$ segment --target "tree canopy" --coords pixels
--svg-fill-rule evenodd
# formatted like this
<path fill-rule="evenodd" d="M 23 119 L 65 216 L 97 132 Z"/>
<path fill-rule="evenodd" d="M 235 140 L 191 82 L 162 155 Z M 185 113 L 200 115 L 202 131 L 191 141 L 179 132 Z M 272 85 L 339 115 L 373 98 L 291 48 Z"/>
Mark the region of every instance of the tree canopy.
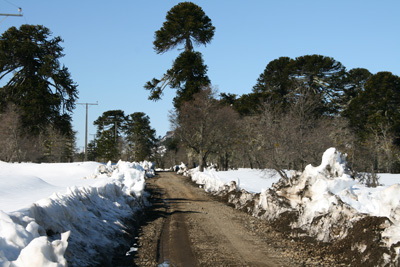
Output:
<path fill-rule="evenodd" d="M 400 103 L 400 77 L 394 75 L 390 72 L 380 72 L 371 76 L 365 84 L 364 89 L 360 91 L 358 95 L 349 103 L 348 109 L 344 111 L 344 115 L 348 117 L 351 123 L 359 132 L 364 133 L 374 130 L 379 130 L 383 126 L 388 126 L 392 134 L 396 137 L 397 143 L 400 143 L 400 113 L 399 109 Z"/>
<path fill-rule="evenodd" d="M 154 129 L 150 127 L 150 118 L 145 113 L 141 112 L 135 112 L 127 117 L 126 123 L 124 129 L 125 129 L 126 139 L 128 150 L 127 152 L 129 160 L 141 161 L 146 160 L 150 160 L 156 142 L 155 131 Z"/>
<path fill-rule="evenodd" d="M 120 110 L 110 110 L 103 113 L 93 124 L 97 126 L 96 143 L 96 155 L 101 159 L 105 161 L 113 160 L 115 161 L 119 159 L 120 154 L 119 145 L 118 147 L 119 141 L 126 118 L 124 111 Z"/>
<path fill-rule="evenodd" d="M 205 45 L 211 41 L 214 35 L 215 27 L 212 25 L 211 20 L 204 12 L 202 8 L 191 2 L 183 2 L 178 4 L 169 10 L 166 17 L 166 20 L 163 25 L 155 34 L 154 49 L 159 53 L 163 53 L 170 50 L 183 43 L 185 44 L 185 51 L 193 51 L 193 42 L 197 45 L 201 44 Z"/>
<path fill-rule="evenodd" d="M 185 43 L 185 50 L 175 60 L 172 67 L 163 75 L 161 79 L 154 78 L 146 83 L 144 88 L 150 91 L 149 100 L 160 100 L 166 85 L 177 90 L 177 95 L 174 99 L 174 106 L 179 109 L 182 103 L 192 99 L 193 94 L 199 92 L 201 88 L 211 84 L 207 74 L 207 67 L 204 63 L 201 53 L 193 51 L 193 42 L 198 45 L 203 44 L 205 45 L 211 41 L 214 35 L 215 28 L 211 23 L 210 19 L 200 7 L 190 2 L 183 2 L 175 6 L 167 13 L 166 20 L 160 30 L 156 31 L 154 45 L 155 50 L 159 53 L 163 53 L 174 48 L 180 44 Z"/>
<path fill-rule="evenodd" d="M 177 88 L 177 94 L 173 101 L 176 108 L 177 108 L 185 101 L 191 100 L 192 94 L 199 92 L 202 87 L 209 85 L 210 81 L 206 74 L 207 70 L 207 66 L 204 63 L 201 53 L 197 52 L 185 51 L 178 56 L 174 62 L 172 68 L 167 71 L 167 72 L 161 80 L 154 78 L 153 80 L 146 83 L 145 88 L 151 92 L 149 99 L 154 100 L 160 100 L 164 88 L 168 85 L 173 88 Z M 161 83 L 162 81 L 162 85 L 157 85 Z"/>
<path fill-rule="evenodd" d="M 73 81 L 67 68 L 61 65 L 60 60 L 63 56 L 63 48 L 59 45 L 63 40 L 59 37 L 51 38 L 51 33 L 49 29 L 43 26 L 26 25 L 22 25 L 19 29 L 12 27 L 2 34 L 0 38 L 0 78 L 4 85 L 0 90 L 1 107 L 4 109 L 8 103 L 13 103 L 19 107 L 22 111 L 21 118 L 22 124 L 28 131 L 38 133 L 50 123 L 56 126 L 62 125 L 61 130 L 65 128 L 64 122 L 66 118 L 70 120 L 69 116 L 74 108 L 78 93 L 77 86 Z"/>
<path fill-rule="evenodd" d="M 237 119 L 236 114 L 231 107 L 220 105 L 215 98 L 215 92 L 209 87 L 208 87 L 195 94 L 193 100 L 184 102 L 179 112 L 170 115 L 170 121 L 174 130 L 176 135 L 186 147 L 193 151 L 198 157 L 198 162 L 201 172 L 206 165 L 208 156 L 213 153 L 215 153 L 228 142 L 231 141 L 228 133 L 232 133 L 236 126 Z"/>
<path fill-rule="evenodd" d="M 366 83 L 368 80 L 372 75 L 367 69 L 361 68 L 355 68 L 347 72 L 345 79 L 344 92 L 342 96 L 340 101 L 341 103 L 341 109 L 344 110 L 348 108 L 348 106 L 354 98 L 358 96 L 364 91 L 364 87 Z"/>
<path fill-rule="evenodd" d="M 319 55 L 307 55 L 291 59 L 287 57 L 282 57 L 269 63 L 258 79 L 256 84 L 253 88 L 253 92 L 257 94 L 263 94 L 268 103 L 272 105 L 284 108 L 289 104 L 293 104 L 297 102 L 300 97 L 319 97 L 321 102 L 319 105 L 320 112 L 335 113 L 338 109 L 338 101 L 339 97 L 343 92 L 343 78 L 345 74 L 345 68 L 341 63 L 330 57 Z"/>

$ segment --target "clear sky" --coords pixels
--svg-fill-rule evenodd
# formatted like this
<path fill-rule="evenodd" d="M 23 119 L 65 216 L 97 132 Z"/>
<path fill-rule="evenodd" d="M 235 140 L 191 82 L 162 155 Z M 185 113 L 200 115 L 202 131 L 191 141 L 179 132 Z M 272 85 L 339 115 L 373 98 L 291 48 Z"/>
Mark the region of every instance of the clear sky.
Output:
<path fill-rule="evenodd" d="M 248 0 L 198 0 L 193 2 L 200 6 L 211 19 L 216 29 L 214 40 L 206 47 L 195 47 L 195 50 L 200 51 L 208 68 L 208 75 L 213 85 L 221 92 L 239 94 L 250 93 L 258 78 L 269 62 L 282 56 L 294 58 L 305 55 L 318 54 L 331 57 L 340 62 L 348 69 L 363 67 L 374 73 L 387 70 L 400 77 L 400 0 L 337 0 L 333 1 L 317 0 Z M 89 134 L 95 134 L 96 130 L 92 123 L 107 110 L 122 109 L 126 115 L 136 112 L 144 112 L 150 117 L 151 127 L 157 130 L 157 135 L 163 136 L 169 129 L 168 112 L 173 109 L 172 100 L 176 91 L 167 87 L 162 100 L 157 102 L 146 100 L 149 94 L 142 86 L 154 77 L 160 78 L 165 71 L 171 67 L 173 61 L 180 51 L 175 50 L 161 55 L 156 54 L 153 49 L 154 32 L 161 27 L 168 10 L 181 1 L 169 0 L 119 0 L 113 1 L 93 0 L 0 0 L 0 13 L 18 13 L 18 7 L 22 8 L 23 17 L 9 17 L 0 23 L 1 34 L 10 27 L 28 23 L 44 25 L 52 31 L 54 36 L 59 36 L 64 40 L 63 44 L 65 56 L 61 61 L 70 71 L 73 79 L 79 86 L 79 103 L 94 103 L 98 102 L 98 106 L 89 106 Z M 82 149 L 84 145 L 85 107 L 78 104 L 73 115 L 73 128 L 78 132 L 77 139 L 78 148 Z M 89 135 L 89 140 L 93 139 L 93 135 Z"/>

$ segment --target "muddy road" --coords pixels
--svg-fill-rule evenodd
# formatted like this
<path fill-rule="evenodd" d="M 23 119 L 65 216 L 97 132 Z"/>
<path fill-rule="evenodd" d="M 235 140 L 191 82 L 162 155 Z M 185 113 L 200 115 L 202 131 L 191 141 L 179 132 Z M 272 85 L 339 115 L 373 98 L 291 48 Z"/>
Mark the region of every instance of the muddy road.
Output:
<path fill-rule="evenodd" d="M 158 174 L 153 178 L 147 180 L 147 189 L 152 195 L 152 205 L 147 212 L 147 216 L 140 229 L 137 243 L 139 248 L 134 258 L 135 266 L 157 266 L 163 263 L 169 263 L 161 266 L 303 266 L 312 263 L 300 256 L 308 253 L 291 244 L 290 240 L 284 239 L 264 222 L 245 213 L 234 209 L 210 196 L 201 189 L 193 185 L 189 179 L 172 173 L 164 172 Z"/>

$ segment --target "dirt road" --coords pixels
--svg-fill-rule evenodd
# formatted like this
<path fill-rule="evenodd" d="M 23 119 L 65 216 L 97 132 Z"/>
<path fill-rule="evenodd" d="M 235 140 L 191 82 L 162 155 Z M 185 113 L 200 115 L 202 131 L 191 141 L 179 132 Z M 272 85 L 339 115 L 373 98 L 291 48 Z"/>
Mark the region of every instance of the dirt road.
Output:
<path fill-rule="evenodd" d="M 193 185 L 189 179 L 172 173 L 159 173 L 156 177 L 147 180 L 147 190 L 151 192 L 153 205 L 148 212 L 147 220 L 140 229 L 138 241 L 139 250 L 134 260 L 137 266 L 156 266 L 163 263 L 168 263 L 172 266 L 302 266 L 304 262 L 299 263 L 294 251 L 287 251 L 287 243 L 281 241 L 279 235 L 270 229 L 265 223 L 242 212 L 236 210 L 214 199 L 203 190 Z"/>

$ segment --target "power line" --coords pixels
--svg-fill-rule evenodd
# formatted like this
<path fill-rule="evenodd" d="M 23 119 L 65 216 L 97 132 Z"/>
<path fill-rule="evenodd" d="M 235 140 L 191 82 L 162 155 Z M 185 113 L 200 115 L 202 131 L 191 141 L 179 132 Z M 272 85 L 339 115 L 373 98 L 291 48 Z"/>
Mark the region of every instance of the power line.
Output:
<path fill-rule="evenodd" d="M 7 0 L 3 0 L 3 1 L 9 3 L 7 4 L 13 5 L 13 6 L 18 8 L 18 6 L 11 2 Z"/>

